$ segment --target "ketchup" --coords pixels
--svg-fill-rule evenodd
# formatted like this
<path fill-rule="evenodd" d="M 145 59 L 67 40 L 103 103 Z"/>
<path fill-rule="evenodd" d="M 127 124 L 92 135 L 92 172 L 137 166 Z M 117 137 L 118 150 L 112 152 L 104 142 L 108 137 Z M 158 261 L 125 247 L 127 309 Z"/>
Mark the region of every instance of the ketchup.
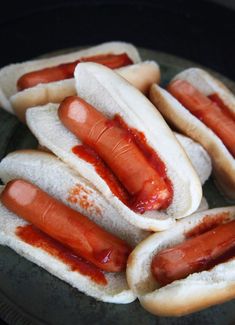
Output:
<path fill-rule="evenodd" d="M 111 170 L 99 156 L 93 149 L 86 145 L 78 145 L 72 148 L 72 152 L 80 158 L 88 162 L 94 166 L 96 171 L 100 176 L 103 180 L 104 179 L 107 184 L 114 195 L 118 197 L 124 204 L 128 204 L 129 200 L 130 200 L 129 195 L 116 177 L 112 172 Z"/>
<path fill-rule="evenodd" d="M 235 116 L 233 112 L 231 112 L 227 106 L 217 93 L 213 93 L 215 94 L 212 94 L 208 96 L 207 96 L 210 100 L 218 105 L 223 111 L 227 116 L 235 121 Z"/>
<path fill-rule="evenodd" d="M 225 223 L 230 221 L 229 214 L 228 212 L 224 212 L 216 215 L 207 215 L 204 217 L 203 218 L 200 223 L 193 228 L 189 230 L 189 231 L 185 233 L 185 237 L 188 239 L 194 237 L 195 237 L 215 228 L 221 224 Z"/>
<path fill-rule="evenodd" d="M 71 188 L 68 193 L 67 201 L 70 203 L 75 204 L 79 204 L 83 210 L 84 209 L 86 211 L 91 211 L 91 213 L 94 213 L 101 216 L 101 211 L 100 207 L 97 206 L 93 200 L 89 199 L 89 196 L 92 192 L 80 184 L 77 184 Z"/>
<path fill-rule="evenodd" d="M 167 188 L 170 194 L 168 198 L 169 199 L 165 201 L 165 205 L 163 205 L 161 209 L 165 209 L 171 204 L 173 197 L 173 187 L 172 183 L 168 177 L 167 175 L 166 168 L 165 164 L 163 162 L 154 150 L 147 143 L 146 137 L 145 136 L 143 132 L 141 132 L 134 128 L 129 127 L 124 121 L 117 113 L 114 117 L 113 121 L 120 127 L 121 127 L 127 131 L 130 137 L 141 151 L 142 152 L 149 163 L 158 173 L 161 177 L 166 182 Z"/>
<path fill-rule="evenodd" d="M 107 285 L 107 280 L 103 272 L 98 268 L 94 265 L 79 256 L 74 254 L 71 250 L 52 238 L 41 231 L 32 225 L 18 226 L 16 230 L 16 235 L 20 238 L 25 242 L 33 246 L 41 249 L 70 267 L 71 271 L 78 272 L 84 275 L 89 277 L 92 281 L 100 285 Z"/>
<path fill-rule="evenodd" d="M 85 144 L 76 146 L 72 149 L 73 153 L 90 163 L 93 164 L 98 174 L 105 180 L 113 194 L 119 198 L 122 202 L 132 209 L 140 213 L 144 213 L 145 211 L 144 207 L 139 202 L 144 202 L 144 196 L 142 199 L 141 193 L 134 196 L 129 194 L 111 170 L 99 156 L 95 151 Z M 131 141 L 133 141 L 145 157 L 150 165 L 157 171 L 160 176 L 165 182 L 167 186 L 167 189 L 170 194 L 167 199 L 162 206 L 161 209 L 166 209 L 170 204 L 172 200 L 173 196 L 173 188 L 171 182 L 167 176 L 165 164 L 163 162 L 156 153 L 147 143 L 145 135 L 137 130 L 129 127 L 119 115 L 115 115 L 113 119 L 107 122 L 111 125 L 115 125 L 123 129 L 127 132 L 127 137 L 129 137 Z M 138 206 L 136 203 L 138 201 Z"/>

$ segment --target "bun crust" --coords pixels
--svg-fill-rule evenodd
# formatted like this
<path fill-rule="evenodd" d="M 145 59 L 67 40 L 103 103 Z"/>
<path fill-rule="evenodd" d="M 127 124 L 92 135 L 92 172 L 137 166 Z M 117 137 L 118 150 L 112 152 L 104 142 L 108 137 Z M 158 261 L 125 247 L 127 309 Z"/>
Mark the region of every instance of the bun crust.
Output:
<path fill-rule="evenodd" d="M 184 279 L 175 281 L 161 288 L 153 277 L 150 268 L 153 256 L 163 249 L 171 247 L 186 240 L 185 234 L 201 223 L 203 217 L 208 216 L 215 219 L 223 213 L 226 217 L 226 222 L 235 219 L 235 206 L 230 207 L 218 208 L 197 213 L 178 222 L 173 228 L 161 233 L 157 233 L 150 236 L 138 245 L 131 254 L 128 259 L 127 276 L 127 280 L 130 287 L 138 297 L 142 306 L 152 313 L 161 316 L 179 316 L 188 314 L 228 300 L 235 297 L 235 257 L 229 260 L 216 266 L 210 270 L 192 274 Z"/>
<path fill-rule="evenodd" d="M 213 173 L 220 189 L 229 197 L 235 199 L 235 161 L 234 159 L 217 135 L 198 119 L 195 117 L 186 109 L 172 96 L 168 92 L 156 85 L 152 85 L 150 92 L 150 98 L 153 103 L 170 124 L 174 125 L 176 128 L 202 145 L 207 151 L 212 159 Z"/>

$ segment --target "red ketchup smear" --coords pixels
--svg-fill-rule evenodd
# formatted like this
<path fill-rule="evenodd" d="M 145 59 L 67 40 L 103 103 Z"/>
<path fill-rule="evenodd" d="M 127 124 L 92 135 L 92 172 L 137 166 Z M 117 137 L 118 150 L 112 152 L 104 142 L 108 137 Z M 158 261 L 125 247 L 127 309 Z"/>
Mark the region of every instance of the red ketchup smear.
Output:
<path fill-rule="evenodd" d="M 185 233 L 185 238 L 191 238 L 195 237 L 215 228 L 221 224 L 228 222 L 230 220 L 228 212 L 224 212 L 216 215 L 207 215 L 204 217 L 203 218 L 199 224 Z"/>
<path fill-rule="evenodd" d="M 101 216 L 101 209 L 97 206 L 93 200 L 89 199 L 89 196 L 92 192 L 80 184 L 77 184 L 69 190 L 68 194 L 67 201 L 73 204 L 78 204 L 86 211 L 92 211 Z"/>
<path fill-rule="evenodd" d="M 146 137 L 145 136 L 143 132 L 141 132 L 134 128 L 130 128 L 119 115 L 115 115 L 114 119 L 113 119 L 117 124 L 120 127 L 126 130 L 129 134 L 131 138 L 132 139 L 148 161 L 149 163 L 158 173 L 164 180 L 166 183 L 170 195 L 168 200 L 166 200 L 165 205 L 160 209 L 165 209 L 169 206 L 172 201 L 173 197 L 173 188 L 172 183 L 168 177 L 166 171 L 166 166 L 154 150 L 154 149 L 150 147 L 147 143 Z"/>
<path fill-rule="evenodd" d="M 80 158 L 86 161 L 94 166 L 96 171 L 105 181 L 114 195 L 118 197 L 124 204 L 128 204 L 129 200 L 129 196 L 127 192 L 116 177 L 112 172 L 111 170 L 99 156 L 93 149 L 86 145 L 78 145 L 72 148 L 72 152 L 78 156 Z"/>
<path fill-rule="evenodd" d="M 217 93 L 213 93 L 215 94 L 212 94 L 208 96 L 207 97 L 216 104 L 223 110 L 223 113 L 233 120 L 235 121 L 235 116 L 232 111 L 230 111 L 228 107 L 227 107 L 223 101 L 219 96 Z"/>
<path fill-rule="evenodd" d="M 93 149 L 86 145 L 79 145 L 72 148 L 72 152 L 82 159 L 92 164 L 97 172 L 105 181 L 108 185 L 113 194 L 119 198 L 122 202 L 132 209 L 133 209 L 133 205 L 137 196 L 139 201 L 142 201 L 138 194 L 134 197 L 129 194 L 111 170 Z M 141 132 L 133 128 L 130 128 L 119 115 L 115 115 L 113 119 L 109 121 L 110 125 L 114 124 L 119 127 L 126 130 L 130 138 L 137 146 L 141 151 L 151 165 L 165 181 L 170 194 L 169 198 L 161 208 L 161 209 L 165 209 L 169 206 L 172 201 L 173 195 L 173 188 L 172 184 L 170 180 L 167 176 L 165 164 L 163 162 L 156 153 L 147 143 L 145 135 Z M 139 209 L 135 207 L 135 211 L 141 213 L 145 212 L 140 205 Z"/>
<path fill-rule="evenodd" d="M 88 276 L 91 280 L 100 285 L 107 285 L 107 280 L 103 272 L 98 268 L 94 265 L 79 256 L 74 254 L 70 249 L 60 243 L 41 231 L 32 225 L 18 226 L 16 230 L 16 235 L 22 239 L 25 242 L 31 245 L 39 248 L 45 251 L 65 264 L 69 266 L 72 271 L 78 272 L 83 275 Z"/>

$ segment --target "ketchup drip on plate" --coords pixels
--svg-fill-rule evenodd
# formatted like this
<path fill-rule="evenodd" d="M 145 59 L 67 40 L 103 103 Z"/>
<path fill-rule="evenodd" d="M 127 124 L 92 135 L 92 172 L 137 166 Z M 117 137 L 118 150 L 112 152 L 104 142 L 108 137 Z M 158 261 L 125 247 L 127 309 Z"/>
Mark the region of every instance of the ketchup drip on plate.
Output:
<path fill-rule="evenodd" d="M 103 272 L 98 268 L 94 265 L 79 256 L 74 254 L 71 250 L 52 238 L 41 231 L 32 225 L 18 226 L 16 230 L 16 235 L 22 240 L 27 243 L 35 247 L 39 248 L 43 250 L 52 256 L 56 258 L 68 266 L 72 271 L 77 272 L 89 277 L 91 280 L 100 285 L 107 285 L 107 280 Z"/>

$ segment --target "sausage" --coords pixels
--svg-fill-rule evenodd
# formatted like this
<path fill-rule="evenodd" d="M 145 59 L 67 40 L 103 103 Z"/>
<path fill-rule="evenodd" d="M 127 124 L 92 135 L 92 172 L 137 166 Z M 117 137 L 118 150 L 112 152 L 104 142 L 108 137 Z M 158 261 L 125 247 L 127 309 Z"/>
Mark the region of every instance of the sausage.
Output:
<path fill-rule="evenodd" d="M 209 269 L 235 255 L 235 220 L 224 224 L 223 224 L 207 232 L 195 237 L 175 246 L 161 251 L 154 256 L 151 266 L 152 274 L 160 285 L 165 285 L 176 280 L 182 279 L 193 273 Z"/>
<path fill-rule="evenodd" d="M 95 62 L 106 66 L 112 69 L 116 69 L 133 63 L 133 61 L 129 58 L 127 54 L 123 53 L 124 54 L 116 54 L 99 55 L 85 58 L 81 58 L 73 62 L 71 62 L 52 67 L 46 68 L 39 70 L 27 73 L 22 76 L 18 79 L 17 86 L 18 90 L 23 90 L 28 88 L 33 87 L 41 83 L 47 83 L 66 79 L 73 78 L 74 71 L 78 63 L 83 62 Z"/>
<path fill-rule="evenodd" d="M 42 231 L 71 249 L 74 253 L 79 255 L 92 263 L 101 269 L 110 272 L 119 272 L 125 270 L 128 255 L 131 251 L 131 247 L 127 243 L 106 231 L 78 212 L 73 210 L 49 195 L 36 186 L 21 179 L 10 181 L 1 194 L 2 203 L 11 211 L 31 223 Z"/>
<path fill-rule="evenodd" d="M 211 100 L 215 97 L 210 95 L 211 99 L 206 96 L 196 89 L 191 84 L 184 80 L 175 80 L 168 85 L 168 91 L 176 98 L 194 115 L 198 118 L 204 123 L 222 140 L 224 144 L 233 156 L 235 158 L 235 120 L 233 116 L 228 109 L 225 108 L 225 105 L 220 105 L 221 101 L 217 99 Z"/>
<path fill-rule="evenodd" d="M 143 212 L 147 210 L 159 209 L 164 205 L 171 195 L 165 181 L 149 163 L 143 154 L 133 141 L 126 130 L 116 125 L 114 121 L 110 120 L 92 106 L 79 97 L 72 96 L 65 99 L 61 104 L 58 111 L 59 117 L 64 125 L 82 141 L 86 145 L 94 149 L 97 153 L 111 169 L 129 193 L 134 197 L 133 204 L 133 209 Z"/>
<path fill-rule="evenodd" d="M 123 54 L 110 54 L 98 55 L 89 57 L 85 57 L 80 59 L 80 62 L 93 62 L 104 65 L 109 68 L 111 69 L 115 69 L 126 66 L 132 64 L 133 64 L 133 62 L 128 56 L 126 53 L 121 53 Z"/>

